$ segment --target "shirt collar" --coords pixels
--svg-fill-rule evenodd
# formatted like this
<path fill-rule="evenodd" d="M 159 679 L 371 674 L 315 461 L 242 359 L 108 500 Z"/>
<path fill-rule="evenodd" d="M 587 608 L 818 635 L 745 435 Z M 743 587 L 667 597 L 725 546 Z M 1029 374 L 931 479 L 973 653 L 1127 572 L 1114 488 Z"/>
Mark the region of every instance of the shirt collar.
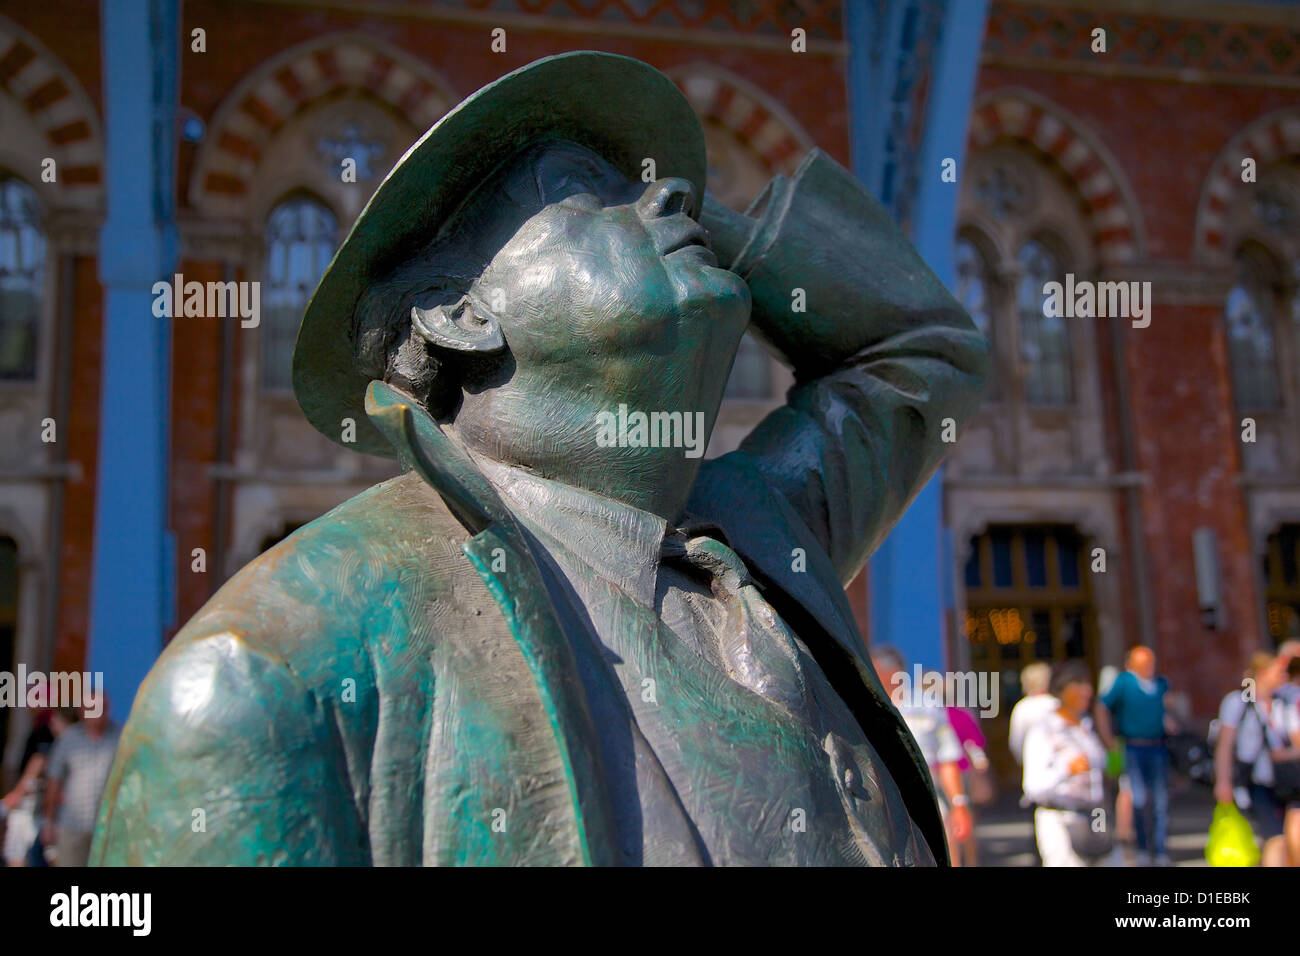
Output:
<path fill-rule="evenodd" d="M 615 499 L 532 473 L 524 469 L 472 456 L 512 513 L 534 536 L 556 542 L 568 552 L 567 565 L 578 561 L 591 572 L 611 582 L 643 604 L 653 606 L 659 561 L 668 522 L 656 515 Z"/>
<path fill-rule="evenodd" d="M 474 455 L 441 427 L 412 395 L 376 379 L 367 389 L 366 410 L 369 417 L 391 443 L 404 466 L 415 471 L 442 496 L 459 519 L 475 534 L 509 514 L 536 536 L 552 539 L 593 571 L 646 603 L 652 604 L 659 560 L 668 524 L 663 518 L 617 500 Z M 593 547 L 598 542 L 611 542 L 602 548 Z"/>

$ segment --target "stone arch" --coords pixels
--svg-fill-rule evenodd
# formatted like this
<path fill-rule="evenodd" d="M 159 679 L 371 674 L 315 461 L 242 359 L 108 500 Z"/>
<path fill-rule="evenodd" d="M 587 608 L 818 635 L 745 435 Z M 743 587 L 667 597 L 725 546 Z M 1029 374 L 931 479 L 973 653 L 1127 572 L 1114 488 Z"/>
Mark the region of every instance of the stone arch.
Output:
<path fill-rule="evenodd" d="M 42 138 L 37 155 L 32 155 L 31 139 L 25 145 L 20 131 L 7 130 L 6 142 L 1 145 L 9 164 L 23 167 L 12 170 L 34 185 L 41 185 L 41 160 L 50 156 L 56 163 L 58 189 L 53 195 L 53 204 L 95 209 L 101 208 L 104 152 L 99 112 L 71 70 L 27 31 L 0 16 L 0 88 Z"/>
<path fill-rule="evenodd" d="M 815 144 L 799 122 L 773 97 L 748 81 L 726 69 L 705 63 L 693 63 L 668 70 L 668 74 L 681 89 L 697 114 L 706 124 L 713 123 L 730 133 L 757 161 L 769 175 L 792 173 L 802 158 Z"/>
<path fill-rule="evenodd" d="M 1081 122 L 1053 103 L 1027 90 L 1001 89 L 977 98 L 970 120 L 969 145 L 972 151 L 1005 139 L 1024 140 L 1055 163 L 1078 192 L 1087 215 L 1088 225 L 1100 262 L 1106 266 L 1130 262 L 1138 258 L 1145 245 L 1139 207 L 1117 161 Z"/>
<path fill-rule="evenodd" d="M 1259 169 L 1285 158 L 1300 155 L 1300 107 L 1288 107 L 1259 117 L 1233 136 L 1216 157 L 1202 187 L 1197 209 L 1194 258 L 1228 261 L 1233 251 L 1227 248 L 1227 214 L 1241 185 L 1241 161 L 1247 157 L 1254 158 Z"/>
<path fill-rule="evenodd" d="M 190 202 L 197 208 L 247 219 L 250 182 L 267 143 L 286 122 L 311 105 L 342 92 L 360 92 L 388 106 L 418 130 L 427 129 L 459 100 L 453 89 L 436 71 L 411 55 L 373 38 L 354 34 L 330 34 L 293 47 L 268 60 L 242 80 L 217 108 L 192 172 L 189 190 Z"/>

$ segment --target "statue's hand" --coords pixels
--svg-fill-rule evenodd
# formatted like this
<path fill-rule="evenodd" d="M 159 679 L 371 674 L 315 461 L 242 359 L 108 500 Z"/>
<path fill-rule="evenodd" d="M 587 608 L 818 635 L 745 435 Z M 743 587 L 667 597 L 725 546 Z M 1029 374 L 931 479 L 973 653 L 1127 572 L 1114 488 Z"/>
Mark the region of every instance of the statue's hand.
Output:
<path fill-rule="evenodd" d="M 757 228 L 759 220 L 733 210 L 716 201 L 711 194 L 706 192 L 699 221 L 709 233 L 711 247 L 723 268 L 731 268 Z"/>

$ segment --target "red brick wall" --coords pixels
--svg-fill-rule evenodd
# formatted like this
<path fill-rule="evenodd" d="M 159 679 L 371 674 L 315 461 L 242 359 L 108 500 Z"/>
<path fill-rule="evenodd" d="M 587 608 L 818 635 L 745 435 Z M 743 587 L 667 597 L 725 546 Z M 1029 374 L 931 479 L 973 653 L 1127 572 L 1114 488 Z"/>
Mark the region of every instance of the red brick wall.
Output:
<path fill-rule="evenodd" d="M 172 359 L 173 367 L 171 405 L 170 525 L 176 537 L 176 626 L 169 631 L 167 640 L 197 611 L 213 592 L 218 570 L 214 567 L 214 490 L 209 471 L 218 456 L 221 373 L 221 328 L 224 320 L 215 318 L 181 318 L 172 323 Z M 219 264 L 185 261 L 178 267 L 187 282 L 223 281 Z M 196 547 L 204 549 L 207 571 L 199 574 L 192 570 L 192 552 Z"/>
<path fill-rule="evenodd" d="M 1259 613 L 1255 599 L 1255 563 L 1252 558 L 1243 499 L 1235 481 L 1239 472 L 1238 431 L 1233 419 L 1222 317 L 1219 307 L 1163 307 L 1157 303 L 1152 325 L 1131 335 L 1128 365 L 1133 382 L 1132 407 L 1140 468 L 1149 478 L 1142 495 L 1143 522 L 1150 559 L 1150 574 L 1160 667 L 1176 689 L 1190 692 L 1196 713 L 1210 713 L 1240 671 L 1247 652 L 1260 644 Z M 1198 608 L 1192 538 L 1195 527 L 1211 526 L 1217 534 L 1221 581 L 1228 626 L 1225 634 L 1203 628 Z"/>
<path fill-rule="evenodd" d="M 287 5 L 187 0 L 183 8 L 183 37 L 199 26 L 206 30 L 207 53 L 194 53 L 184 46 L 181 65 L 182 103 L 210 122 L 214 112 L 239 81 L 277 53 L 319 36 L 345 31 L 365 34 L 405 50 L 440 72 L 461 97 L 504 74 L 538 58 L 570 50 L 594 49 L 636 57 L 662 69 L 693 63 L 706 63 L 738 73 L 775 98 L 804 125 L 813 141 L 842 162 L 848 162 L 847 98 L 843 58 L 818 52 L 814 42 L 807 53 L 627 37 L 554 29 L 541 30 L 507 25 L 507 53 L 493 54 L 490 49 L 492 23 L 474 25 L 415 17 L 384 17 L 339 10 L 304 10 Z M 179 182 L 189 183 L 196 149 L 182 148 Z"/>
<path fill-rule="evenodd" d="M 1125 584 L 1119 590 L 1119 619 L 1111 625 L 1119 629 L 1117 643 L 1126 647 L 1139 642 L 1141 633 L 1140 609 L 1136 577 L 1138 569 L 1137 557 L 1131 545 L 1134 516 L 1130 512 L 1127 493 L 1118 491 L 1112 496 L 1118 521 L 1117 534 L 1122 556 L 1120 562 L 1108 555 L 1108 572 L 1120 575 Z M 1125 463 L 1121 404 L 1111 342 L 1112 329 L 1108 328 L 1110 320 L 1098 318 L 1093 323 L 1093 331 L 1098 347 L 1098 374 L 1102 403 L 1103 426 L 1107 455 L 1117 473 L 1128 467 L 1137 469 L 1136 463 Z M 1112 635 L 1098 635 L 1105 641 L 1112 640 Z"/>
<path fill-rule="evenodd" d="M 60 423 L 70 465 L 80 468 L 80 477 L 66 484 L 58 587 L 59 599 L 53 664 L 54 670 L 75 670 L 84 667 L 89 629 L 99 422 L 100 370 L 102 331 L 102 292 L 97 275 L 97 259 L 88 257 L 75 257 L 72 314 L 71 369 L 68 421 Z"/>

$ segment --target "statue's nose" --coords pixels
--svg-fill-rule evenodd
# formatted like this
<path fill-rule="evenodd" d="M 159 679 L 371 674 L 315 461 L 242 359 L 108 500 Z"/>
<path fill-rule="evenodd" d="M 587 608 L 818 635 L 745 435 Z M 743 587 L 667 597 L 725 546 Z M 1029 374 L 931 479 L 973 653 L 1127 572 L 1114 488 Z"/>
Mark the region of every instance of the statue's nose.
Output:
<path fill-rule="evenodd" d="M 636 204 L 639 214 L 646 219 L 664 217 L 680 213 L 695 217 L 698 210 L 697 194 L 691 182 L 683 178 L 669 177 L 656 180 L 648 186 Z"/>

